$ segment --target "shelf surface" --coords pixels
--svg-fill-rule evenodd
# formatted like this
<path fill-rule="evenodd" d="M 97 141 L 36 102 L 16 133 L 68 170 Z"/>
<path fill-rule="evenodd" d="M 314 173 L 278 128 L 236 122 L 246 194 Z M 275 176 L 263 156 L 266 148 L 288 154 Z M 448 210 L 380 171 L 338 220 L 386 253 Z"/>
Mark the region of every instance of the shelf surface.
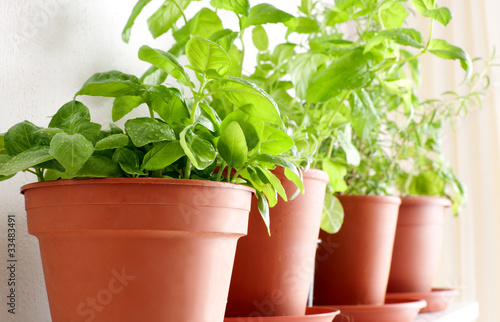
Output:
<path fill-rule="evenodd" d="M 468 303 L 454 303 L 450 304 L 447 310 L 439 312 L 429 313 L 422 313 L 418 315 L 414 322 L 473 322 L 478 318 L 479 312 L 478 302 L 470 302 Z"/>

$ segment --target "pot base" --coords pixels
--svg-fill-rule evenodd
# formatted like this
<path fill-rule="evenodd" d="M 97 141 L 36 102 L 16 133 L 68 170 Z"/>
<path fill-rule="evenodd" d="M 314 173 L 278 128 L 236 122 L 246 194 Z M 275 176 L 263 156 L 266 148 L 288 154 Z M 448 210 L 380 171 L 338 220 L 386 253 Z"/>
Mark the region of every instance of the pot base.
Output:
<path fill-rule="evenodd" d="M 283 316 L 261 317 L 235 317 L 225 318 L 223 322 L 264 322 L 268 321 L 273 322 L 286 322 L 290 321 L 297 322 L 331 322 L 340 312 L 338 309 L 326 307 L 308 307 L 306 310 L 306 314 L 302 316 Z"/>
<path fill-rule="evenodd" d="M 425 307 L 426 303 L 424 300 L 399 299 L 395 300 L 386 300 L 386 303 L 382 305 L 338 305 L 326 306 L 329 307 L 338 309 L 342 312 L 336 317 L 335 322 L 349 322 L 353 321 L 358 322 L 412 322 L 419 312 L 421 308 Z"/>
<path fill-rule="evenodd" d="M 427 302 L 427 306 L 421 309 L 419 313 L 425 313 L 436 312 L 445 310 L 458 294 L 458 290 L 452 289 L 445 289 L 435 288 L 430 292 L 417 292 L 395 293 L 389 293 L 386 295 L 386 299 L 394 300 L 397 299 L 403 299 L 412 298 L 425 300 Z"/>

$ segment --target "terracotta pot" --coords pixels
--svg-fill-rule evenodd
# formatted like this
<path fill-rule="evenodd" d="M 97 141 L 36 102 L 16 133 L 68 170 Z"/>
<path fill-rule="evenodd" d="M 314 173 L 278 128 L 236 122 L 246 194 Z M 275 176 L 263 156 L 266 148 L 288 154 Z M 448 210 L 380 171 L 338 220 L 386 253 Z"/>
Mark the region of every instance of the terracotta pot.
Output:
<path fill-rule="evenodd" d="M 311 169 L 304 173 L 305 194 L 287 202 L 279 201 L 277 205 L 270 210 L 270 221 L 271 237 L 268 233 L 257 207 L 256 197 L 252 201 L 252 208 L 250 215 L 248 235 L 240 239 L 238 244 L 225 317 L 271 316 L 297 316 L 304 315 L 309 291 L 314 270 L 314 260 L 328 175 L 321 170 Z M 285 188 L 288 196 L 292 195 L 297 189 L 295 185 L 284 176 L 283 172 L 275 172 Z"/>
<path fill-rule="evenodd" d="M 306 309 L 306 313 L 298 316 L 280 316 L 264 317 L 260 316 L 250 317 L 234 317 L 230 318 L 226 317 L 223 322 L 330 322 L 341 312 L 335 308 L 315 307 L 309 307 Z"/>
<path fill-rule="evenodd" d="M 223 319 L 237 239 L 246 233 L 252 191 L 249 187 L 217 182 L 171 179 L 152 179 L 110 178 L 103 179 L 65 180 L 31 184 L 22 187 L 25 197 L 29 233 L 35 235 L 39 240 L 46 285 L 53 322 L 84 321 L 120 322 L 155 321 L 202 321 L 219 322 Z"/>
<path fill-rule="evenodd" d="M 321 242 L 318 248 L 316 258 L 316 268 L 314 290 L 314 304 L 319 305 L 355 305 L 359 304 L 370 305 L 380 305 L 384 303 L 389 273 L 399 205 L 401 201 L 399 197 L 363 195 L 338 196 L 345 213 L 344 223 L 337 234 L 320 233 Z"/>
<path fill-rule="evenodd" d="M 388 292 L 431 292 L 432 282 L 438 270 L 443 240 L 443 231 L 445 208 L 451 206 L 451 202 L 445 198 L 422 196 L 412 196 L 408 197 L 403 197 L 398 220 L 392 261 L 388 287 Z"/>

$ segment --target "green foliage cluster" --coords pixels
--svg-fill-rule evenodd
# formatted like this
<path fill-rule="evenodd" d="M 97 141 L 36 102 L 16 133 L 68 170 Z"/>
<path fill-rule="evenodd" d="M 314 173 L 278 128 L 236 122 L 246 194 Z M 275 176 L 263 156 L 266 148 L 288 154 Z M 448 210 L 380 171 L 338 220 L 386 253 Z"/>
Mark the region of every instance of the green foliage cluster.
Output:
<path fill-rule="evenodd" d="M 40 181 L 73 178 L 98 177 L 143 177 L 176 178 L 223 181 L 248 185 L 255 188 L 259 201 L 259 207 L 267 225 L 269 221 L 268 208 L 276 205 L 278 194 L 284 201 L 288 198 L 280 181 L 271 171 L 277 166 L 283 167 L 286 176 L 303 191 L 300 170 L 290 156 L 285 153 L 294 147 L 294 141 L 282 130 L 283 124 L 275 102 L 260 88 L 246 80 L 228 75 L 231 69 L 231 58 L 223 46 L 227 43 L 227 39 L 213 41 L 194 35 L 186 43 L 183 48 L 189 62 L 189 66 L 182 66 L 173 54 L 142 45 L 138 54 L 140 60 L 150 63 L 151 67 L 140 78 L 117 71 L 97 73 L 90 77 L 76 94 L 74 100 L 62 106 L 52 118 L 47 128 L 39 127 L 27 121 L 16 124 L 0 137 L 0 180 L 8 179 L 20 171 L 34 172 Z M 103 130 L 99 124 L 92 122 L 88 108 L 75 98 L 82 95 L 113 97 L 112 116 L 115 122 L 143 104 L 148 107 L 150 116 L 127 119 L 123 130 L 111 123 L 109 130 Z M 163 85 L 170 75 L 180 86 L 174 87 Z M 219 105 L 224 105 L 225 116 L 221 116 L 216 110 Z M 186 69 L 190 68 L 197 78 L 196 85 Z"/>

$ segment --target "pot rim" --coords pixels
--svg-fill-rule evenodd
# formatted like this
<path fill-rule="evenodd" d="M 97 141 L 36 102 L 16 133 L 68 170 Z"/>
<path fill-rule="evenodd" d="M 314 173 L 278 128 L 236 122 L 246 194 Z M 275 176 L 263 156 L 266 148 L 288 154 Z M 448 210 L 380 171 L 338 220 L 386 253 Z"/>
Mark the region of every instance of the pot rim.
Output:
<path fill-rule="evenodd" d="M 321 181 L 327 183 L 329 182 L 329 178 L 328 174 L 324 171 L 319 169 L 313 168 L 309 168 L 307 171 L 303 172 L 303 175 L 304 179 L 309 179 Z"/>
<path fill-rule="evenodd" d="M 22 195 L 26 190 L 39 188 L 56 186 L 77 185 L 113 184 L 121 184 L 166 185 L 197 186 L 214 187 L 232 189 L 237 189 L 252 192 L 250 193 L 255 194 L 255 189 L 244 185 L 225 182 L 190 179 L 160 178 L 152 178 L 148 177 L 142 178 L 130 178 L 119 177 L 115 178 L 94 178 L 72 179 L 67 179 L 30 183 L 22 186 L 20 189 Z"/>
<path fill-rule="evenodd" d="M 401 196 L 402 203 L 401 201 L 402 206 L 405 205 L 420 205 L 424 204 L 436 206 L 451 207 L 452 203 L 449 199 L 445 197 L 435 196 L 425 196 L 411 195 L 407 195 L 405 196 Z"/>

